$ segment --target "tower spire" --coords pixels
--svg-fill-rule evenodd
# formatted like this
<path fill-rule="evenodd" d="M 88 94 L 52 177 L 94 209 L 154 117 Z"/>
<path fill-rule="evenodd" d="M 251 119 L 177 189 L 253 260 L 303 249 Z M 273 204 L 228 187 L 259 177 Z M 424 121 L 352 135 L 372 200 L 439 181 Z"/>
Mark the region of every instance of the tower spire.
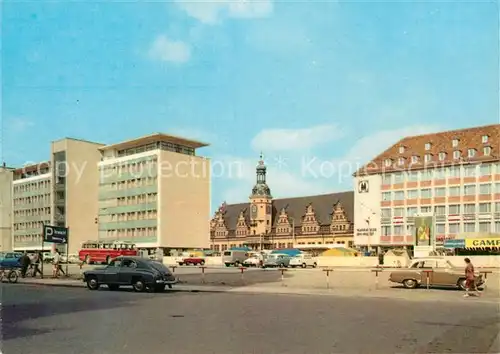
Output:
<path fill-rule="evenodd" d="M 262 151 L 260 154 L 260 158 L 258 164 L 256 168 L 256 183 L 252 191 L 252 195 L 255 196 L 266 196 L 271 197 L 271 193 L 269 188 L 266 183 L 266 171 L 267 169 L 264 162 Z"/>

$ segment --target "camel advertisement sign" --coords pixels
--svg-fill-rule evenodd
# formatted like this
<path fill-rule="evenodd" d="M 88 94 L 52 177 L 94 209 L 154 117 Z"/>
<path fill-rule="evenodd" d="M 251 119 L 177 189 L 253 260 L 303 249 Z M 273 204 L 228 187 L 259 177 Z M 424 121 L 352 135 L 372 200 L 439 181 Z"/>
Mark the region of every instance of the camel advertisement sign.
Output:
<path fill-rule="evenodd" d="M 434 216 L 418 216 L 414 218 L 415 222 L 415 246 L 432 246 L 434 239 Z"/>

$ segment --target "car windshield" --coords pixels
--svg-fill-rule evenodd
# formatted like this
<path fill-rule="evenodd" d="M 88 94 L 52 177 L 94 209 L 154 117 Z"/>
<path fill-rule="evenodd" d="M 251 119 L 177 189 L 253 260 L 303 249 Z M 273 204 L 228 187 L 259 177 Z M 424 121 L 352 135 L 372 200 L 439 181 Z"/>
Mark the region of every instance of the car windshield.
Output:
<path fill-rule="evenodd" d="M 230 251 L 226 251 L 225 253 L 224 251 L 224 256 L 231 256 L 231 252 Z"/>

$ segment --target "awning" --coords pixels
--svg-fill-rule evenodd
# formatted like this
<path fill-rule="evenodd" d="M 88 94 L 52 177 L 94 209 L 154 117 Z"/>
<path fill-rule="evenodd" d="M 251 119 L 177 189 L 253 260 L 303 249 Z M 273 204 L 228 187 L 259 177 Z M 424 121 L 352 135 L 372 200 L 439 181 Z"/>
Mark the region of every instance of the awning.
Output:
<path fill-rule="evenodd" d="M 466 247 L 466 243 L 464 239 L 449 239 L 444 241 L 444 247 L 447 248 L 453 249 L 457 248 L 459 249 L 464 248 Z"/>

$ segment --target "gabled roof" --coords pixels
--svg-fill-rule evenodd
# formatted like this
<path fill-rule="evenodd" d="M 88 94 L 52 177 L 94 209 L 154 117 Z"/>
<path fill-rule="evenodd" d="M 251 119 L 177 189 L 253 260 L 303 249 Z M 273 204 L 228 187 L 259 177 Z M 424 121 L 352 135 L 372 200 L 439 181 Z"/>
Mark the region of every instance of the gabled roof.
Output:
<path fill-rule="evenodd" d="M 500 124 L 489 125 L 457 130 L 453 130 L 429 134 L 406 137 L 391 146 L 357 171 L 353 176 L 408 170 L 415 170 L 434 167 L 466 163 L 493 161 L 498 161 L 500 157 Z M 470 159 L 468 156 L 468 149 L 476 149 L 476 155 Z M 461 151 L 461 159 L 454 159 L 453 154 L 454 151 Z M 484 155 L 483 150 L 486 146 L 490 146 L 491 150 L 490 155 Z M 426 153 L 432 155 L 432 161 L 425 163 L 425 157 Z M 443 152 L 447 154 L 443 161 L 439 161 L 439 153 Z M 404 165 L 398 165 L 398 159 L 401 157 L 405 158 Z M 412 163 L 412 156 L 419 157 L 419 163 Z M 386 166 L 385 161 L 389 159 L 393 161 L 392 166 Z M 458 146 L 453 148 L 452 141 L 458 139 Z M 484 143 L 482 139 L 483 136 L 488 136 L 488 141 Z M 399 147 L 404 146 L 404 151 L 400 154 Z M 430 149 L 426 151 L 426 144 L 430 144 Z"/>
<path fill-rule="evenodd" d="M 295 220 L 295 226 L 301 226 L 302 222 L 302 217 L 305 215 L 307 206 L 311 204 L 315 212 L 317 220 L 321 225 L 329 225 L 331 222 L 331 215 L 335 206 L 339 201 L 344 208 L 347 217 L 350 222 L 354 222 L 354 191 L 343 192 L 321 195 L 290 198 L 274 199 L 272 205 L 272 215 L 273 227 L 277 224 L 281 210 L 285 207 L 289 218 Z M 247 224 L 250 220 L 250 203 L 228 204 L 223 215 L 226 226 L 229 231 L 235 229 L 241 211 L 243 211 Z"/>

